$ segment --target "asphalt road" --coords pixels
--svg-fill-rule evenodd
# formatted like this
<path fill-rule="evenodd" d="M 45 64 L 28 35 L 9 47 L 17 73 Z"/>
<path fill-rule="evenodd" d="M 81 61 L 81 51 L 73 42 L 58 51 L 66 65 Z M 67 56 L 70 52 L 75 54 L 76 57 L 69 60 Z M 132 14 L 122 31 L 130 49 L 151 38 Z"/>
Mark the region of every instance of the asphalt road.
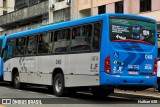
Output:
<path fill-rule="evenodd" d="M 143 107 L 141 106 L 150 107 L 149 104 L 142 104 L 138 104 L 138 100 L 144 100 L 149 101 L 154 100 L 159 101 L 159 99 L 155 98 L 146 97 L 140 96 L 130 95 L 126 95 L 123 93 L 113 94 L 105 98 L 96 98 L 89 93 L 85 92 L 80 92 L 73 96 L 74 95 L 63 97 L 58 97 L 54 96 L 51 92 L 49 92 L 47 88 L 43 87 L 26 87 L 25 89 L 21 90 L 16 89 L 12 88 L 9 84 L 4 83 L 0 83 L 0 101 L 2 97 L 4 99 L 8 99 L 12 98 L 12 102 L 13 100 L 16 101 L 20 100 L 19 99 L 24 101 L 27 100 L 34 100 L 41 101 L 42 105 L 16 105 L 16 103 L 17 102 L 13 102 L 15 103 L 15 105 L 4 105 L 6 104 L 0 105 L 0 107 L 40 107 L 57 107 L 55 106 L 62 107 L 78 107 L 82 106 L 93 107 L 101 106 L 110 107 L 126 107 L 128 103 L 130 105 L 128 106 L 139 107 Z M 158 104 L 151 104 L 152 107 L 158 107 L 160 103 Z"/>

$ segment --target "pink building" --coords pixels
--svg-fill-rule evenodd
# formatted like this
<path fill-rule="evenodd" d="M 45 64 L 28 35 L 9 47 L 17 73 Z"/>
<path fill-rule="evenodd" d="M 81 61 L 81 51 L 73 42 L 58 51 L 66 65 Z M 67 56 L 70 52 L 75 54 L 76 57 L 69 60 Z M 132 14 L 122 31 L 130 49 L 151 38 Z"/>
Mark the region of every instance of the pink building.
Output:
<path fill-rule="evenodd" d="M 73 14 L 73 19 L 81 18 L 89 16 L 94 15 L 105 13 L 118 13 L 133 14 L 137 14 L 143 16 L 145 16 L 156 19 L 158 24 L 158 28 L 160 32 L 160 0 L 77 0 L 73 0 L 76 4 L 78 6 L 74 6 L 73 11 L 76 13 L 75 9 L 76 10 L 78 11 L 77 14 Z"/>

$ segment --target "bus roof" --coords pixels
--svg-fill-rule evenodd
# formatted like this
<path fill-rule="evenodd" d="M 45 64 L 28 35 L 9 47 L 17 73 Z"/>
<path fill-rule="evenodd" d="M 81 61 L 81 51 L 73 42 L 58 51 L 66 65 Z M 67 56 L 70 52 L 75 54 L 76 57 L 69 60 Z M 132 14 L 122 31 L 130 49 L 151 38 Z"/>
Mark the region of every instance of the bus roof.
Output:
<path fill-rule="evenodd" d="M 87 23 L 94 22 L 98 21 L 103 20 L 107 17 L 110 16 L 116 16 L 114 17 L 119 16 L 127 17 L 131 18 L 131 17 L 136 19 L 139 18 L 137 19 L 147 20 L 151 20 L 155 22 L 156 22 L 156 20 L 149 18 L 141 16 L 130 14 L 116 14 L 110 13 L 112 14 L 103 14 L 95 16 L 88 17 L 76 20 L 64 22 L 55 24 L 48 25 L 37 28 L 30 30 L 28 30 L 12 34 L 8 35 L 7 34 L 7 38 L 21 37 L 22 36 L 34 34 L 42 32 L 49 31 L 56 29 L 60 29 L 60 28 L 73 26 L 75 25 Z"/>

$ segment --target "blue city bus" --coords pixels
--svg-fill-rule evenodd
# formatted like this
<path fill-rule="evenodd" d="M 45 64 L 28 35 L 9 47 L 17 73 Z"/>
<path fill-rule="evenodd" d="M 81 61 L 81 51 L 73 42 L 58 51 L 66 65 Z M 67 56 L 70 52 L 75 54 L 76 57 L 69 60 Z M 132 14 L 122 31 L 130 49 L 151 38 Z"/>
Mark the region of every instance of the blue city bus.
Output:
<path fill-rule="evenodd" d="M 0 36 L 0 56 L 2 56 L 2 50 L 4 49 L 6 41 L 5 36 Z M 3 81 L 3 73 L 4 75 L 3 68 L 3 57 L 0 57 L 0 81 Z"/>
<path fill-rule="evenodd" d="M 158 47 L 157 42 L 157 25 L 155 20 L 145 17 L 135 15 L 125 14 L 103 14 L 99 15 L 90 17 L 72 21 L 48 25 L 38 28 L 34 29 L 11 34 L 7 36 L 7 41 L 3 56 L 4 56 L 4 80 L 7 81 L 12 82 L 15 88 L 20 88 L 26 84 L 34 84 L 45 85 L 54 91 L 56 96 L 63 96 L 67 90 L 71 92 L 75 92 L 75 90 L 83 89 L 87 89 L 91 90 L 92 94 L 96 96 L 106 96 L 114 92 L 114 88 L 138 90 L 143 90 L 147 88 L 154 87 L 157 83 L 156 84 L 157 76 L 157 51 Z M 150 30 L 147 34 L 148 36 L 151 31 L 153 36 L 143 39 L 136 39 L 132 37 L 134 32 L 133 27 L 138 25 L 137 23 L 144 26 Z M 146 32 L 141 31 L 142 35 L 146 35 Z"/>

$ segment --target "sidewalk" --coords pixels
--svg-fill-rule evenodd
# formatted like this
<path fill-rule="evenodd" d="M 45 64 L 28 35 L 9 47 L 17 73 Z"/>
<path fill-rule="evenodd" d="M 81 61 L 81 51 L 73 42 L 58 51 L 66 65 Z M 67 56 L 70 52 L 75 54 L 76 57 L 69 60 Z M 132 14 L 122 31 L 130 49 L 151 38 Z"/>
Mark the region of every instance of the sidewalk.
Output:
<path fill-rule="evenodd" d="M 128 90 L 126 91 L 117 89 L 116 88 L 114 93 L 116 94 L 114 95 L 119 94 L 123 94 L 123 96 L 126 95 L 131 95 L 135 96 L 140 97 L 153 98 L 160 99 L 160 94 L 157 92 L 153 90 L 153 87 L 152 89 L 148 89 L 143 91 L 136 91 L 136 92 Z"/>

